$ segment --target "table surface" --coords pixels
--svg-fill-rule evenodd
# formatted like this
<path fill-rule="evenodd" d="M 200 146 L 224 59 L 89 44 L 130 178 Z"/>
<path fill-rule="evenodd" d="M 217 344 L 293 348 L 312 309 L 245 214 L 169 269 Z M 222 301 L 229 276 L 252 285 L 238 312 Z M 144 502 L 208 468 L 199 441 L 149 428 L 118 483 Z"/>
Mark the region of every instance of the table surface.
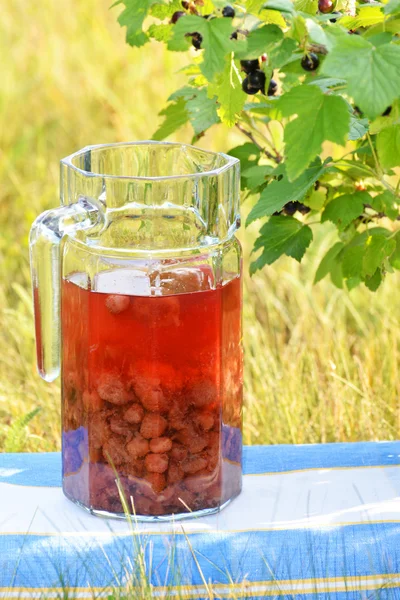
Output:
<path fill-rule="evenodd" d="M 59 453 L 35 454 L 0 454 L 0 598 L 56 597 L 65 586 L 73 589 L 77 597 L 91 597 L 112 585 L 136 585 L 140 579 L 141 556 L 155 597 L 198 599 L 211 597 L 206 587 L 211 582 L 217 598 L 327 598 L 399 600 L 400 593 L 400 442 L 245 447 L 243 493 L 218 515 L 176 523 L 143 524 L 101 519 L 88 514 L 64 498 L 61 489 L 61 462 Z"/>

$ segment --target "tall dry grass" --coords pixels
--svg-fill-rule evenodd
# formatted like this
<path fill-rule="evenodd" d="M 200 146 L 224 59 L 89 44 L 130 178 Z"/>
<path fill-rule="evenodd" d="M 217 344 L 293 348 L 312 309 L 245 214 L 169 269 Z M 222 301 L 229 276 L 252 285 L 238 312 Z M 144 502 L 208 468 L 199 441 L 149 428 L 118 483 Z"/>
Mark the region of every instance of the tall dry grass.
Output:
<path fill-rule="evenodd" d="M 59 384 L 47 385 L 36 375 L 27 248 L 29 226 L 38 213 L 58 203 L 58 159 L 87 144 L 149 138 L 155 129 L 158 113 L 170 92 L 184 82 L 178 71 L 185 63 L 185 56 L 164 53 L 161 46 L 153 45 L 142 51 L 125 46 L 123 32 L 116 23 L 116 9 L 109 10 L 109 0 L 66 0 L 61 4 L 47 0 L 36 3 L 15 0 L 4 4 L 0 21 L 0 226 L 0 449 L 40 451 L 59 448 Z M 252 279 L 245 277 L 244 341 L 246 357 L 245 439 L 247 443 L 297 443 L 326 441 L 397 438 L 399 427 L 399 381 L 398 372 L 400 344 L 398 289 L 399 276 L 392 276 L 375 296 L 361 288 L 349 294 L 336 289 L 326 280 L 314 288 L 311 283 L 318 261 L 334 235 L 329 228 L 321 232 L 308 260 L 301 267 L 289 259 L 280 261 Z M 216 127 L 199 144 L 221 150 L 240 140 L 235 133 Z M 253 230 L 241 233 L 247 261 Z M 38 406 L 42 410 L 26 425 L 27 415 Z M 184 130 L 175 139 L 190 140 L 189 130 Z"/>

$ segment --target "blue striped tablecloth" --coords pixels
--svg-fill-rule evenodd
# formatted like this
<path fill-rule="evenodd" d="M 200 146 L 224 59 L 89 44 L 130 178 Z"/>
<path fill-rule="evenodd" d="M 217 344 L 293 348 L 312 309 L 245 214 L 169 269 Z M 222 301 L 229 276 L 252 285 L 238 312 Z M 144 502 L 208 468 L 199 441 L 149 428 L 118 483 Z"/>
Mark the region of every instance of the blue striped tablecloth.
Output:
<path fill-rule="evenodd" d="M 60 486 L 60 454 L 0 454 L 0 598 L 62 597 L 62 588 L 69 587 L 75 597 L 92 597 L 105 593 L 107 586 L 124 586 L 133 590 L 131 598 L 141 598 L 134 591 L 145 568 L 154 597 L 194 599 L 207 598 L 262 598 L 266 597 L 379 600 L 400 600 L 400 442 L 298 446 L 246 447 L 244 454 L 244 487 L 241 496 L 217 516 L 182 522 L 148 525 L 103 520 L 87 514 L 64 498 Z"/>

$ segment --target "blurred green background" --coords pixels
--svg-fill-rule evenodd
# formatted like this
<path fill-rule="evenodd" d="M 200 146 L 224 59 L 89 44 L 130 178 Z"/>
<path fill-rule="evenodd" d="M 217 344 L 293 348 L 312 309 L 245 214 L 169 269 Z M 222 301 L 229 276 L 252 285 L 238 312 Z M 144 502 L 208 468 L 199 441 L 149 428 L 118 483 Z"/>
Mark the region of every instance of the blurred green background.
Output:
<path fill-rule="evenodd" d="M 0 204 L 1 233 L 0 242 L 0 451 L 51 451 L 60 447 L 59 423 L 60 403 L 58 384 L 45 384 L 36 373 L 28 256 L 28 232 L 33 219 L 42 211 L 58 204 L 59 159 L 88 144 L 150 138 L 159 122 L 157 115 L 170 93 L 184 82 L 178 71 L 187 61 L 183 55 L 167 54 L 161 45 L 149 45 L 142 49 L 131 49 L 124 43 L 124 32 L 116 23 L 118 9 L 109 9 L 110 0 L 65 0 L 62 5 L 46 0 L 34 4 L 16 0 L 3 6 L 0 22 Z M 390 276 L 375 296 L 362 287 L 350 294 L 336 289 L 326 280 L 314 287 L 311 282 L 319 261 L 335 235 L 328 227 L 319 233 L 305 264 L 283 259 L 251 280 L 247 275 L 248 253 L 257 225 L 251 230 L 241 232 L 246 258 L 244 325 L 245 365 L 245 443 L 295 443 L 397 438 L 399 425 L 399 352 L 400 346 L 398 288 L 400 276 Z M 198 145 L 223 151 L 242 140 L 237 133 L 216 125 Z M 190 142 L 191 131 L 183 129 L 174 139 Z"/>

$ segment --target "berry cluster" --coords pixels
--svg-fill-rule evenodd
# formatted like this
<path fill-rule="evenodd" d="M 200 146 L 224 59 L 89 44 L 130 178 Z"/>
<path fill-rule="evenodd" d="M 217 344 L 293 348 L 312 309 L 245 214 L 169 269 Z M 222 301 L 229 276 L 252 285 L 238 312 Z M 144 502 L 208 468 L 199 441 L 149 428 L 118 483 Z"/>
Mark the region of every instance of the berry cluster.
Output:
<path fill-rule="evenodd" d="M 293 216 L 297 211 L 304 215 L 310 212 L 311 209 L 302 203 L 296 201 L 294 202 L 290 201 L 283 207 L 282 211 L 278 211 L 273 215 L 276 216 L 282 214 L 288 215 L 289 216 Z"/>
<path fill-rule="evenodd" d="M 176 24 L 179 19 L 183 17 L 188 13 L 184 12 L 187 10 L 193 14 L 198 14 L 196 7 L 186 0 L 182 0 L 181 4 L 185 11 L 178 11 L 174 12 L 170 20 L 170 24 Z M 192 32 L 185 35 L 192 38 L 192 44 L 195 49 L 200 50 L 203 39 L 202 35 L 198 32 Z M 233 7 L 227 4 L 222 10 L 222 16 L 226 18 L 235 18 L 235 11 Z M 202 16 L 205 20 L 216 16 L 212 14 L 206 14 Z"/>
<path fill-rule="evenodd" d="M 246 76 L 242 82 L 242 88 L 245 93 L 250 95 L 254 95 L 260 91 L 265 95 L 266 80 L 266 76 L 263 70 L 260 69 L 260 63 L 258 59 L 253 59 L 251 60 L 241 60 L 240 62 L 242 71 L 246 72 Z M 276 94 L 278 87 L 276 82 L 272 79 L 271 79 L 268 85 L 267 95 L 272 96 Z M 263 54 L 260 61 L 265 62 L 266 56 Z"/>

